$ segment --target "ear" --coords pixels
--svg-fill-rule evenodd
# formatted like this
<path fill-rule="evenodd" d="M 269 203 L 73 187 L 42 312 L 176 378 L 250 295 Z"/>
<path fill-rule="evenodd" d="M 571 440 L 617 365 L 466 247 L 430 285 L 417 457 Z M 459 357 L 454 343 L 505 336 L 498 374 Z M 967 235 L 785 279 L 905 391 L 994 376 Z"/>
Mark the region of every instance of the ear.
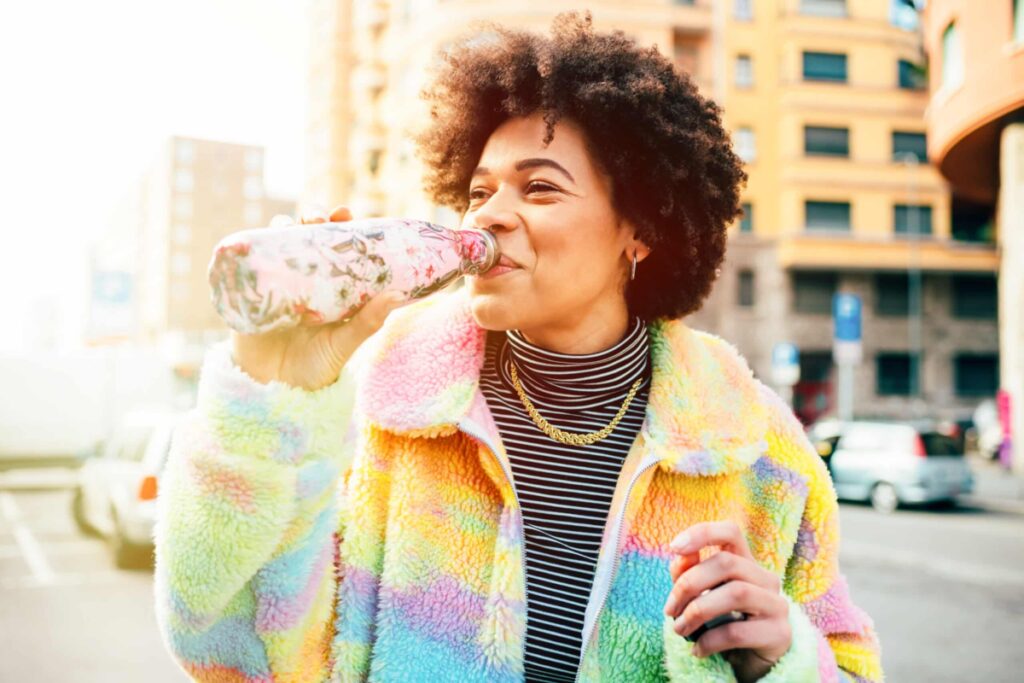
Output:
<path fill-rule="evenodd" d="M 626 244 L 625 249 L 625 253 L 627 260 L 632 260 L 634 253 L 638 263 L 646 259 L 652 250 L 637 236 L 637 231 L 634 225 L 625 219 L 620 223 L 620 227 L 624 228 L 627 234 L 631 235 Z"/>

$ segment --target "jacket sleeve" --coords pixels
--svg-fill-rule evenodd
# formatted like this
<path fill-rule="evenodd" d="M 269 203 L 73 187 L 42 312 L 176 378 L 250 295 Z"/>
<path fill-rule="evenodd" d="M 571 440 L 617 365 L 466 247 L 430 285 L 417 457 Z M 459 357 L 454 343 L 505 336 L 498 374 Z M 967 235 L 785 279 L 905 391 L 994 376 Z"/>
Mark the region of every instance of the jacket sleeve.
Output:
<path fill-rule="evenodd" d="M 767 683 L 813 680 L 825 682 L 846 681 L 879 683 L 884 680 L 879 642 L 872 619 L 852 601 L 846 580 L 839 569 L 839 511 L 836 494 L 826 467 L 807 437 L 800 423 L 781 399 L 773 396 L 774 414 L 769 447 L 787 452 L 782 456 L 805 478 L 808 491 L 795 546 L 786 569 L 783 588 L 790 602 L 790 622 L 793 634 L 792 648 L 761 681 Z M 815 660 L 817 664 L 817 675 L 803 673 Z"/>
<path fill-rule="evenodd" d="M 311 392 L 278 383 L 258 384 L 234 365 L 227 344 L 209 350 L 201 373 L 197 405 L 176 429 L 158 497 L 155 582 L 157 616 L 163 641 L 183 669 L 196 681 L 318 681 L 327 679 L 336 587 L 335 557 L 340 528 L 340 489 L 351 451 L 350 421 L 354 378 L 347 372 L 333 385 Z"/>

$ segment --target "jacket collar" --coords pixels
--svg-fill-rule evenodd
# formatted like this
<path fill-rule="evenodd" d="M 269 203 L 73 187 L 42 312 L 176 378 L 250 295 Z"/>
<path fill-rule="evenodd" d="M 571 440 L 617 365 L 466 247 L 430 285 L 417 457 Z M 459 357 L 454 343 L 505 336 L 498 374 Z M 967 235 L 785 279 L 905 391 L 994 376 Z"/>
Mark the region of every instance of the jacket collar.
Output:
<path fill-rule="evenodd" d="M 692 475 L 712 476 L 745 469 L 767 450 L 768 408 L 760 396 L 762 387 L 734 347 L 716 336 L 689 328 L 682 320 L 658 321 L 649 326 L 652 361 L 652 384 L 642 433 L 660 467 Z M 387 431 L 412 436 L 436 436 L 454 432 L 475 401 L 484 356 L 486 331 L 474 322 L 465 290 L 451 294 L 434 296 L 393 312 L 364 351 L 359 386 L 359 406 L 368 420 Z"/>

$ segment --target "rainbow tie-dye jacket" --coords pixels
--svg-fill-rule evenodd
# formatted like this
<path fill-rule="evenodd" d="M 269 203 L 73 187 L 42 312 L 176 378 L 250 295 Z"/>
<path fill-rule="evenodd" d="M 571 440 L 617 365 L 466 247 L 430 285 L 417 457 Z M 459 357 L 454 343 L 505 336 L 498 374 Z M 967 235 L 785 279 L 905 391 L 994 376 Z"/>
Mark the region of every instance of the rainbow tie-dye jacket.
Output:
<path fill-rule="evenodd" d="M 465 294 L 457 291 L 399 309 L 363 348 L 337 383 L 314 392 L 253 381 L 233 365 L 226 345 L 210 350 L 202 372 L 197 407 L 176 433 L 158 503 L 156 595 L 161 632 L 170 651 L 192 678 L 204 681 L 451 681 L 460 683 L 522 681 L 526 611 L 522 525 L 506 455 L 478 384 L 486 333 L 474 323 Z M 755 379 L 732 345 L 673 320 L 651 325 L 653 379 L 644 427 L 627 456 L 614 497 L 584 625 L 580 681 L 735 681 L 730 665 L 719 655 L 698 659 L 662 612 L 670 587 L 668 542 L 699 520 L 734 520 L 742 527 L 757 561 L 783 578 L 793 636 L 791 649 L 762 680 L 766 683 L 787 681 L 881 681 L 880 650 L 871 619 L 853 604 L 837 564 L 839 538 L 837 502 L 825 468 L 785 403 Z"/>

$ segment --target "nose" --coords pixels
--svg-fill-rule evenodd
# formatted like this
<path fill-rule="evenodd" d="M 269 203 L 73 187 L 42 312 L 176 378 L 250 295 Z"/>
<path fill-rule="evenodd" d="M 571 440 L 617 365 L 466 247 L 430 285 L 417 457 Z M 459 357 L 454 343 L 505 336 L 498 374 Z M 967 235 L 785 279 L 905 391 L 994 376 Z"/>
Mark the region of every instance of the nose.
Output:
<path fill-rule="evenodd" d="M 508 231 L 515 229 L 519 224 L 519 218 L 515 212 L 501 205 L 500 191 L 493 195 L 482 205 L 478 207 L 472 216 L 471 223 L 474 228 L 491 232 Z"/>

